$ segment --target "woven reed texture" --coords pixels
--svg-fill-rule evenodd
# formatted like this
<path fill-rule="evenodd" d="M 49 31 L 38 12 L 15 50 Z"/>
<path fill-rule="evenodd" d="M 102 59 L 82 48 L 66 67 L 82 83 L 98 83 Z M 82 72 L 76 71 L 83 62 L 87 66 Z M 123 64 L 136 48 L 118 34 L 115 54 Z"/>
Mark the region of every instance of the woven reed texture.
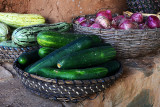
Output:
<path fill-rule="evenodd" d="M 73 20 L 73 28 L 74 32 L 86 34 L 91 34 L 98 35 L 105 43 L 109 43 L 116 49 L 117 53 L 117 57 L 119 58 L 123 58 L 127 59 L 130 58 L 134 58 L 146 55 L 157 50 L 160 46 L 160 28 L 156 29 L 133 29 L 129 30 L 113 29 L 96 29 L 89 27 L 85 27 L 78 24 L 75 24 L 74 21 L 75 20 L 80 17 L 80 16 L 74 19 Z M 86 15 L 85 18 L 93 17 L 93 15 Z"/>
<path fill-rule="evenodd" d="M 127 0 L 128 8 L 131 12 L 139 12 L 148 13 L 152 13 L 156 14 L 156 13 L 160 12 L 160 0 Z"/>
<path fill-rule="evenodd" d="M 28 52 L 39 48 L 39 46 L 28 47 L 24 47 L 18 48 L 12 47 L 0 46 L 0 62 L 9 62 L 13 63 L 23 52 Z"/>
<path fill-rule="evenodd" d="M 115 74 L 108 77 L 103 78 L 99 79 L 87 80 L 61 80 L 55 79 L 45 78 L 31 74 L 28 73 L 23 71 L 17 60 L 16 60 L 13 65 L 13 66 L 21 80 L 24 86 L 33 93 L 45 98 L 50 99 L 57 101 L 66 102 L 72 102 L 76 103 L 80 101 L 82 101 L 90 97 L 90 95 L 97 93 L 97 94 L 102 91 L 103 91 L 107 88 L 108 88 L 121 76 L 123 72 L 122 67 L 118 70 Z"/>

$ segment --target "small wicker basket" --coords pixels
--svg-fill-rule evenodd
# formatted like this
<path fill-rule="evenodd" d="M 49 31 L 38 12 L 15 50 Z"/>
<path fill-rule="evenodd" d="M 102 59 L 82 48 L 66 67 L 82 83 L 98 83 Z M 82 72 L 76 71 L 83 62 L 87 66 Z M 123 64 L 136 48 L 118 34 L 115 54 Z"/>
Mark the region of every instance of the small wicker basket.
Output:
<path fill-rule="evenodd" d="M 127 0 L 127 3 L 129 11 L 134 12 L 139 12 L 148 13 L 152 13 L 156 14 L 156 13 L 160 12 L 160 0 Z"/>
<path fill-rule="evenodd" d="M 16 60 L 13 65 L 13 66 L 21 80 L 24 86 L 29 90 L 35 94 L 36 94 L 47 99 L 64 102 L 74 102 L 74 103 L 85 100 L 85 99 L 90 97 L 90 95 L 101 92 L 102 91 L 111 86 L 122 74 L 123 73 L 122 66 L 120 68 L 116 73 L 110 76 L 103 78 L 99 79 L 87 80 L 62 80 L 46 78 L 38 76 L 24 72 L 17 60 Z"/>
<path fill-rule="evenodd" d="M 0 62 L 9 62 L 13 63 L 19 56 L 20 55 L 24 52 L 28 52 L 39 48 L 39 46 L 27 47 L 18 47 L 16 48 L 14 47 L 0 46 Z"/>
<path fill-rule="evenodd" d="M 78 24 L 75 24 L 74 21 L 78 18 L 82 16 L 79 16 L 74 19 L 73 20 L 73 30 L 76 32 L 86 34 L 94 34 L 99 36 L 104 42 L 112 44 L 115 49 L 116 49 L 117 53 L 117 57 L 122 58 L 133 58 L 141 56 L 143 56 L 157 50 L 160 46 L 160 28 L 152 29 L 133 29 L 129 30 L 113 29 L 96 29 L 89 27 L 85 27 Z M 94 17 L 96 16 L 92 15 L 83 15 L 83 17 L 89 18 Z"/>

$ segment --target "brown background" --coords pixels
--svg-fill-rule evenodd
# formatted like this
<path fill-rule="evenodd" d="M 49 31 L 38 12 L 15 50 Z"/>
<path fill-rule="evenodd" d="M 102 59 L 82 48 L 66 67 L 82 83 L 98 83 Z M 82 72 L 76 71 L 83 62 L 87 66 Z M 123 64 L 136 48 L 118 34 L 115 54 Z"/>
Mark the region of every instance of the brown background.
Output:
<path fill-rule="evenodd" d="M 117 12 L 118 13 L 122 13 L 122 11 L 126 9 L 126 0 L 0 0 L 0 11 L 3 12 L 8 12 L 27 13 L 35 13 L 40 14 L 45 17 L 48 21 L 46 21 L 51 23 L 64 21 L 71 22 L 71 19 L 77 16 L 87 14 L 93 14 L 98 10 L 102 8 L 107 8 L 111 9 L 113 13 Z"/>

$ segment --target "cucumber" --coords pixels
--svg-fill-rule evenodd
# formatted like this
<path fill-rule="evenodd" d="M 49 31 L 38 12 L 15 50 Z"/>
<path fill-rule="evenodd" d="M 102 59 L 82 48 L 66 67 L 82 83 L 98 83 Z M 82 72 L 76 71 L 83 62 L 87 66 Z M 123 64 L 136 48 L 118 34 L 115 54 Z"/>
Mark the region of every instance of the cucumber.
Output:
<path fill-rule="evenodd" d="M 41 58 L 45 57 L 46 56 L 50 53 L 55 50 L 55 48 L 43 47 L 41 48 L 40 48 L 38 53 Z"/>
<path fill-rule="evenodd" d="M 66 45 L 67 44 L 74 40 L 78 39 L 78 38 L 87 36 L 88 38 L 88 36 L 91 37 L 96 40 L 99 41 L 99 37 L 96 35 L 86 35 L 82 34 L 66 33 L 67 32 L 63 33 L 54 31 L 43 31 L 39 33 L 38 33 L 37 37 L 37 41 L 40 46 L 45 47 L 52 47 L 59 48 Z"/>
<path fill-rule="evenodd" d="M 37 75 L 48 78 L 57 79 L 73 80 L 81 80 L 96 79 L 101 78 L 106 76 L 108 72 L 108 69 L 103 67 L 92 67 L 94 68 L 78 69 L 71 69 L 67 70 L 61 69 L 49 68 L 45 68 L 39 69 L 38 73 L 37 74 Z"/>
<path fill-rule="evenodd" d="M 116 51 L 113 47 L 109 46 L 101 46 L 99 47 L 98 47 L 87 49 L 72 53 L 72 54 L 67 55 L 63 57 L 58 61 L 57 66 L 59 68 L 67 69 L 76 68 L 80 68 L 92 66 L 102 64 L 106 62 L 115 58 L 116 56 Z"/>
<path fill-rule="evenodd" d="M 97 66 L 98 67 L 104 67 L 108 69 L 108 74 L 106 75 L 111 75 L 115 73 L 120 67 L 121 65 L 119 61 L 115 60 L 110 60 L 112 61 L 107 61 L 107 62 L 101 65 Z"/>
<path fill-rule="evenodd" d="M 36 49 L 38 50 L 34 50 L 29 52 L 25 52 L 21 54 L 18 58 L 18 60 L 19 64 L 20 64 L 25 67 L 40 59 L 39 54 L 38 56 L 38 51 L 40 50 Z"/>
<path fill-rule="evenodd" d="M 74 41 L 73 41 L 65 46 L 55 50 L 55 51 L 52 52 L 48 55 L 40 60 L 36 62 L 32 65 L 31 66 L 26 68 L 25 70 L 26 72 L 34 74 L 35 73 L 39 70 L 38 69 L 46 67 L 56 67 L 57 63 L 58 60 L 62 57 L 68 54 L 72 53 L 76 51 L 78 51 L 91 47 L 94 42 L 95 44 L 95 41 L 90 37 L 83 37 L 78 39 Z M 101 42 L 99 41 L 101 40 L 97 41 L 97 43 Z"/>
<path fill-rule="evenodd" d="M 58 32 L 68 31 L 70 29 L 70 25 L 69 23 L 61 22 L 62 23 L 46 24 L 42 24 L 34 25 L 23 27 L 18 28 L 15 30 L 14 31 L 12 34 L 12 40 L 14 43 L 24 47 L 28 46 L 32 46 L 36 44 L 37 44 L 37 34 L 42 31 L 47 30 L 60 31 Z"/>
<path fill-rule="evenodd" d="M 91 47 L 93 48 L 94 47 L 107 46 L 112 46 L 112 45 L 108 43 L 102 43 L 104 42 L 97 44 L 95 44 Z"/>

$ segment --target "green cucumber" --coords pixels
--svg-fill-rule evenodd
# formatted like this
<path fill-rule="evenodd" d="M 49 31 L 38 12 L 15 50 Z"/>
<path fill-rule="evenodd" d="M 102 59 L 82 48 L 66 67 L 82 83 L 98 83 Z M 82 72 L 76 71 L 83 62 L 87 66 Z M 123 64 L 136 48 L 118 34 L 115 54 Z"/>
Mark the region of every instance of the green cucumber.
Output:
<path fill-rule="evenodd" d="M 108 75 L 114 74 L 120 67 L 121 65 L 119 61 L 115 60 L 112 60 L 108 61 L 105 63 L 101 65 L 95 67 L 104 67 L 108 69 Z"/>
<path fill-rule="evenodd" d="M 85 36 L 89 37 L 88 36 L 93 38 L 95 40 L 99 41 L 99 37 L 96 35 L 89 35 L 79 34 L 69 33 L 65 33 L 53 31 L 43 31 L 39 33 L 38 33 L 37 37 L 37 41 L 40 46 L 45 47 L 52 47 L 59 48 L 66 45 L 67 44 L 73 41 L 74 40 L 75 40 L 81 37 L 87 37 Z"/>
<path fill-rule="evenodd" d="M 67 69 L 76 68 L 80 68 L 92 66 L 102 64 L 106 62 L 115 58 L 116 56 L 116 51 L 113 47 L 109 46 L 101 46 L 99 47 L 91 48 L 83 50 L 76 52 L 73 53 L 65 56 L 60 59 L 59 60 L 57 64 L 57 67 L 60 68 Z"/>
<path fill-rule="evenodd" d="M 38 56 L 38 51 L 40 50 L 36 49 L 38 50 L 34 50 L 29 52 L 23 52 L 18 58 L 18 60 L 19 64 L 20 64 L 26 67 L 27 66 L 31 64 L 40 59 L 39 54 Z"/>
<path fill-rule="evenodd" d="M 42 31 L 47 30 L 57 31 L 61 32 L 68 31 L 70 29 L 70 25 L 69 23 L 61 22 L 62 23 L 46 24 L 42 24 L 27 26 L 18 28 L 15 30 L 14 31 L 12 34 L 12 40 L 14 43 L 24 47 L 29 46 L 37 45 L 37 34 Z"/>
<path fill-rule="evenodd" d="M 77 51 L 78 51 L 91 47 L 94 42 L 95 44 L 95 41 L 90 37 L 83 37 L 78 39 L 74 41 L 73 41 L 65 46 L 55 50 L 55 51 L 52 52 L 48 55 L 40 60 L 36 62 L 32 65 L 26 68 L 25 70 L 26 72 L 34 74 L 35 73 L 41 68 L 48 67 L 56 67 L 57 65 L 57 61 L 62 57 L 69 54 L 74 52 Z M 97 41 L 98 44 L 101 41 Z"/>
<path fill-rule="evenodd" d="M 37 74 L 37 75 L 48 78 L 57 79 L 73 80 L 82 80 L 95 79 L 102 78 L 106 76 L 108 72 L 108 69 L 103 67 L 92 67 L 94 68 L 78 69 L 71 69 L 67 70 L 61 69 L 49 68 L 45 68 L 39 69 L 38 73 Z"/>
<path fill-rule="evenodd" d="M 41 48 L 40 48 L 38 53 L 41 58 L 45 57 L 46 56 L 50 53 L 55 50 L 55 48 L 43 47 Z"/>

